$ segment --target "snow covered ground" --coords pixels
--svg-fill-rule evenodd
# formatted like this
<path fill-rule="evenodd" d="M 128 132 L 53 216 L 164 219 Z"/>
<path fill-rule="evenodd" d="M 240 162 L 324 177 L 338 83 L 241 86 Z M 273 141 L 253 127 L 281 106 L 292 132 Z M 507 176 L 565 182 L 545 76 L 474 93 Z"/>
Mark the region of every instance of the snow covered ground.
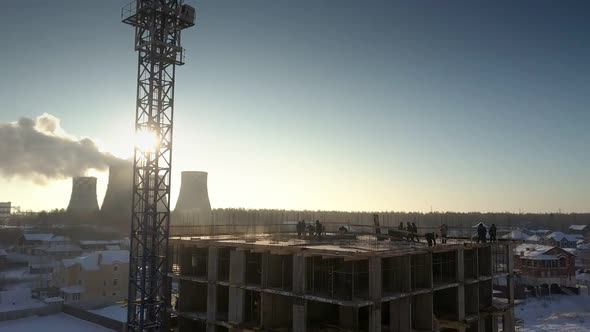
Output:
<path fill-rule="evenodd" d="M 81 332 L 113 332 L 113 330 L 85 321 L 63 313 L 40 317 L 36 316 L 20 319 L 0 322 L 0 332 Z"/>
<path fill-rule="evenodd" d="M 115 304 L 110 306 L 99 309 L 93 310 L 88 310 L 91 312 L 97 314 L 101 316 L 106 317 L 122 322 L 126 322 L 127 320 L 127 307 L 119 304 Z"/>
<path fill-rule="evenodd" d="M 524 332 L 557 332 L 585 332 L 590 331 L 590 296 L 584 295 L 575 296 L 563 295 L 551 295 L 551 297 L 537 298 L 529 298 L 523 304 L 519 305 L 515 308 L 515 316 L 524 320 Z"/>

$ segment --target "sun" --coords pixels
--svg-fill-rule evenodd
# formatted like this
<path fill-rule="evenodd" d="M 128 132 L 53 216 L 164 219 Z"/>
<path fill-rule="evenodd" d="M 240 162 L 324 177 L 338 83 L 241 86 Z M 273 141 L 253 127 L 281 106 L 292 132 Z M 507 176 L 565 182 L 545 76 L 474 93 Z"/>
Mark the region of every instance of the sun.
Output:
<path fill-rule="evenodd" d="M 152 152 L 157 149 L 159 145 L 159 141 L 158 137 L 155 132 L 145 129 L 143 129 L 136 132 L 135 137 L 135 147 L 139 150 L 143 152 Z"/>

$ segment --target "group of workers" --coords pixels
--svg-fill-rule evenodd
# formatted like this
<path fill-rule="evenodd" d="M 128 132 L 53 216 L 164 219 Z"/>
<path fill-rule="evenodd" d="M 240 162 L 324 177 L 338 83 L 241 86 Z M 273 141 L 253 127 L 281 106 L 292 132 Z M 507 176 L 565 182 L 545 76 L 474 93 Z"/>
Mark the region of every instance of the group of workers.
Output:
<path fill-rule="evenodd" d="M 496 225 L 492 224 L 488 230 L 483 223 L 480 222 L 477 226 L 477 243 L 486 243 L 487 239 L 487 235 L 489 234 L 489 238 L 490 242 L 496 242 L 497 240 L 496 236 L 497 230 Z"/>
<path fill-rule="evenodd" d="M 398 228 L 398 230 L 407 232 L 407 240 L 412 241 L 419 241 L 417 233 L 418 231 L 417 227 L 414 222 L 410 223 L 411 222 L 407 222 L 407 226 L 408 227 L 404 228 L 404 223 L 400 221 L 400 224 Z"/>
<path fill-rule="evenodd" d="M 315 223 L 306 224 L 305 220 L 302 220 L 297 223 L 296 227 L 297 233 L 299 238 L 306 235 L 320 239 L 325 230 L 324 226 L 317 219 Z M 481 221 L 477 226 L 477 243 L 485 243 L 489 234 L 489 242 L 497 242 L 496 236 L 497 229 L 495 224 L 491 224 L 489 231 Z M 398 230 L 404 232 L 408 241 L 419 242 L 418 229 L 414 222 L 407 222 L 405 227 L 403 222 L 400 222 Z M 448 236 L 448 226 L 443 223 L 439 228 L 441 243 L 446 245 Z M 424 235 L 429 247 L 436 245 L 436 240 L 439 235 L 434 232 L 427 232 Z M 348 229 L 342 225 L 338 230 L 341 234 L 347 233 Z"/>
<path fill-rule="evenodd" d="M 299 239 L 303 234 L 304 237 L 307 233 L 310 237 L 317 236 L 319 240 L 320 239 L 322 234 L 325 230 L 324 226 L 317 219 L 315 222 L 315 226 L 313 223 L 307 224 L 306 224 L 305 220 L 301 220 L 301 221 L 297 223 L 296 228 Z"/>

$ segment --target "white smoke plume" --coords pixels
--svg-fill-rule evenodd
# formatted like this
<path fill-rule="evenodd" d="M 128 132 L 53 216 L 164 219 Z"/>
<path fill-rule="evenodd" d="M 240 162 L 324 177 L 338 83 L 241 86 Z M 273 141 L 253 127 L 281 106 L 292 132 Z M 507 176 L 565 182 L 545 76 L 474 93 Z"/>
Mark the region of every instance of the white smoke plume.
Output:
<path fill-rule="evenodd" d="M 50 114 L 45 113 L 34 119 L 24 117 L 13 123 L 0 123 L 0 176 L 11 178 L 15 177 L 27 179 L 39 183 L 43 183 L 51 179 L 60 179 L 82 175 L 89 169 L 105 170 L 112 165 L 123 163 L 124 161 L 108 153 L 100 151 L 95 142 L 88 138 L 77 138 L 68 134 L 62 129 L 58 118 Z"/>

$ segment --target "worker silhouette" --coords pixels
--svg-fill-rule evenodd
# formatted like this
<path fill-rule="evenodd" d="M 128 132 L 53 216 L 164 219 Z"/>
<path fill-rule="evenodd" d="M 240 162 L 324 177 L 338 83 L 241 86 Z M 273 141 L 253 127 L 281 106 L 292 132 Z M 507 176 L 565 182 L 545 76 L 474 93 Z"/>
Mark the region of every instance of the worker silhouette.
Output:
<path fill-rule="evenodd" d="M 322 224 L 318 221 L 320 220 L 316 220 L 315 224 L 316 234 L 319 240 L 321 240 L 322 230 Z"/>
<path fill-rule="evenodd" d="M 480 222 L 477 227 L 477 243 L 486 243 L 486 239 L 487 231 L 486 227 Z"/>
<path fill-rule="evenodd" d="M 496 225 L 494 224 L 492 224 L 489 230 L 490 243 L 491 242 L 495 242 L 497 241 L 496 237 L 497 231 Z"/>

